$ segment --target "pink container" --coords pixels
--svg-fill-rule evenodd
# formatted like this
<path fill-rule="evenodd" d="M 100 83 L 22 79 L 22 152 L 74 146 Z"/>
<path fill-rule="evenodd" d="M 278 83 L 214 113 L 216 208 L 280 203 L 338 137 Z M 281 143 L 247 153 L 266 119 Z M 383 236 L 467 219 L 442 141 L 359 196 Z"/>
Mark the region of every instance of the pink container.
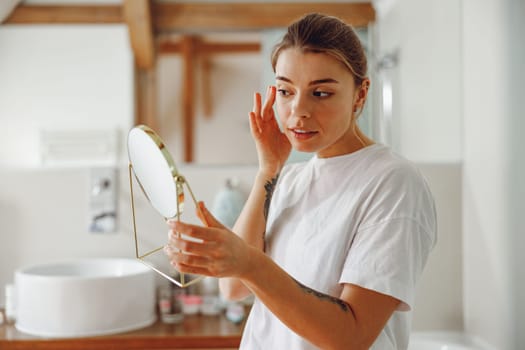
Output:
<path fill-rule="evenodd" d="M 182 295 L 178 297 L 182 301 L 183 309 L 184 314 L 196 314 L 199 312 L 200 306 L 202 303 L 202 297 L 195 295 Z"/>

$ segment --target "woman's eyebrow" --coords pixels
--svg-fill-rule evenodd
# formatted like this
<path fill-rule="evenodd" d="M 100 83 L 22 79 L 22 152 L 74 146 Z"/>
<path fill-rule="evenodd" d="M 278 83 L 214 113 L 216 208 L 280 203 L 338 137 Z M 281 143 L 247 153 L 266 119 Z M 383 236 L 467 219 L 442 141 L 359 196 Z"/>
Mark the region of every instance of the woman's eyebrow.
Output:
<path fill-rule="evenodd" d="M 309 86 L 321 84 L 326 83 L 339 83 L 338 81 L 332 78 L 326 78 L 322 79 L 314 80 L 308 83 Z M 292 80 L 286 77 L 282 76 L 276 76 L 275 80 L 280 80 L 285 82 L 292 83 L 293 84 Z"/>
<path fill-rule="evenodd" d="M 310 82 L 309 85 L 316 85 L 326 83 L 340 83 L 336 80 L 331 78 L 324 78 L 326 79 L 321 79 L 315 80 Z"/>
<path fill-rule="evenodd" d="M 293 83 L 290 79 L 283 76 L 276 76 L 275 79 L 278 80 L 285 81 L 283 82 Z"/>

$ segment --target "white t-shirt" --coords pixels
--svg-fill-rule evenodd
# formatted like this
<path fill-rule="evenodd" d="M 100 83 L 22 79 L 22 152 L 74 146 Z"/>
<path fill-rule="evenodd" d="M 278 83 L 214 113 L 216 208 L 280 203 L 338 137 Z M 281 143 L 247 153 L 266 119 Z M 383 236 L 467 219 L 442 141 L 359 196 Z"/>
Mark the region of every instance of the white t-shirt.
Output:
<path fill-rule="evenodd" d="M 395 297 L 403 302 L 392 316 L 371 348 L 380 350 L 407 349 L 411 322 L 411 307 L 414 301 L 415 286 L 436 240 L 436 216 L 433 198 L 424 179 L 415 166 L 383 145 L 375 144 L 350 154 L 331 158 L 313 158 L 308 162 L 291 164 L 284 167 L 278 180 L 272 199 L 267 223 L 266 244 L 267 254 L 296 280 L 312 289 L 338 298 L 346 282 Z M 256 298 L 245 328 L 240 349 L 304 350 L 317 348 L 290 330 Z"/>

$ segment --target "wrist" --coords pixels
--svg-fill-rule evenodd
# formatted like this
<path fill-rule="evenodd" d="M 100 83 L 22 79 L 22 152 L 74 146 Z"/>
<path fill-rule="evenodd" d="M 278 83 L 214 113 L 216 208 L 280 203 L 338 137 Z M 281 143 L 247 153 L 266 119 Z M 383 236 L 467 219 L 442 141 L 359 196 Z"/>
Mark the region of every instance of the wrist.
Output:
<path fill-rule="evenodd" d="M 247 262 L 243 271 L 238 277 L 244 282 L 248 282 L 249 283 L 254 280 L 259 273 L 259 268 L 260 270 L 262 264 L 261 258 L 266 256 L 261 250 L 256 248 L 252 246 L 249 246 L 248 251 L 248 257 Z"/>
<path fill-rule="evenodd" d="M 280 172 L 280 169 L 264 169 L 260 168 L 257 173 L 256 178 L 266 182 L 267 181 L 272 180 L 278 176 Z"/>

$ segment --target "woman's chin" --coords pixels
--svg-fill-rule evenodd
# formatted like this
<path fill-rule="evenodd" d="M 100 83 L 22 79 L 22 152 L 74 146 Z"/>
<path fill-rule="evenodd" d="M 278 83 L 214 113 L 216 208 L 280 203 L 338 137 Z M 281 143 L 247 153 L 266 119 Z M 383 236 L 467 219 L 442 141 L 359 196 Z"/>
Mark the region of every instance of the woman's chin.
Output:
<path fill-rule="evenodd" d="M 298 139 L 294 137 L 290 137 L 288 138 L 294 150 L 298 151 L 299 152 L 310 153 L 314 153 L 318 151 L 319 149 L 319 145 L 314 143 L 313 140 L 298 140 Z"/>
<path fill-rule="evenodd" d="M 296 151 L 306 153 L 315 153 L 317 150 L 311 147 L 301 147 L 297 146 L 296 148 L 295 144 L 293 148 Z"/>

